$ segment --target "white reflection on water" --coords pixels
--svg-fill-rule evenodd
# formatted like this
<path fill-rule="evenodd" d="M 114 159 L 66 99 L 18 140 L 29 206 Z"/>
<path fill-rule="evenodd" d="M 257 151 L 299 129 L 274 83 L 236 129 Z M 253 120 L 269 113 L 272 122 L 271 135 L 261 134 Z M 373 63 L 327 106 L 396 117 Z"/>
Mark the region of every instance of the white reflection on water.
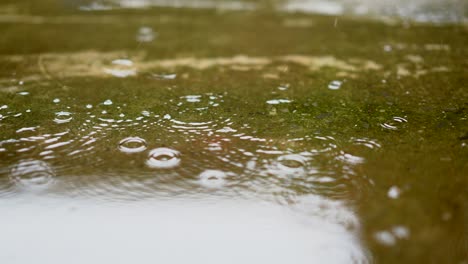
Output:
<path fill-rule="evenodd" d="M 4 228 L 0 240 L 0 263 L 114 263 L 270 263 L 368 263 L 366 253 L 359 243 L 357 231 L 343 225 L 348 222 L 357 222 L 357 218 L 349 209 L 336 203 L 317 197 L 299 206 L 301 210 L 293 210 L 266 202 L 223 200 L 216 199 L 151 201 L 119 204 L 98 204 L 94 201 L 60 198 L 23 197 L 19 198 L 3 199 L 0 204 L 0 225 L 9 228 Z"/>

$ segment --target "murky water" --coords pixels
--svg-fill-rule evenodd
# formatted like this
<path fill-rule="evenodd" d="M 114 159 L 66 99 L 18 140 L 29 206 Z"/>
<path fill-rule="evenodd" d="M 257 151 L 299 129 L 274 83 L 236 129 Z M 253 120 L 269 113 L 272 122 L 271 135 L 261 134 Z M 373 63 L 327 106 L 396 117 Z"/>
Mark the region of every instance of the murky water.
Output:
<path fill-rule="evenodd" d="M 5 227 L 0 236 L 0 263 L 290 263 L 467 263 L 468 241 L 468 77 L 468 27 L 464 24 L 466 4 L 449 0 L 442 6 L 433 1 L 377 3 L 342 1 L 233 1 L 8 1 L 0 3 L 0 199 L 1 225 Z M 414 12 L 393 12 L 389 5 Z M 330 15 L 308 14 L 309 10 Z"/>

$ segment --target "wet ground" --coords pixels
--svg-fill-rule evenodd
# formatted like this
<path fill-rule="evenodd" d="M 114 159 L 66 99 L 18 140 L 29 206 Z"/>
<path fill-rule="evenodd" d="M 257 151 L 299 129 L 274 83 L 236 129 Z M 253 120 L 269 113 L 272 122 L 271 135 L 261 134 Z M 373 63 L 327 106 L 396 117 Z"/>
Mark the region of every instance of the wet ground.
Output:
<path fill-rule="evenodd" d="M 0 235 L 0 263 L 15 263 L 279 263 L 468 263 L 468 30 L 462 2 L 448 1 L 446 6 L 459 7 L 438 12 L 432 5 L 430 9 L 387 9 L 358 0 L 369 12 L 349 11 L 348 1 L 339 9 L 312 1 L 267 2 L 123 1 L 6 1 L 0 5 L 0 224 L 5 228 Z M 328 14 L 309 14 L 309 10 Z"/>

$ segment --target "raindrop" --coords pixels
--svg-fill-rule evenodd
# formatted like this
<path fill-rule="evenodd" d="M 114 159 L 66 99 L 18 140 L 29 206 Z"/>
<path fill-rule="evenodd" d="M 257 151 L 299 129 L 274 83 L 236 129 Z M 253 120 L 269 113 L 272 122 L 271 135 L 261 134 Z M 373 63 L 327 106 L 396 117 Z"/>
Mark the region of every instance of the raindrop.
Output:
<path fill-rule="evenodd" d="M 337 90 L 341 88 L 342 83 L 341 81 L 333 80 L 335 81 L 330 82 L 328 86 L 329 89 L 333 90 Z"/>
<path fill-rule="evenodd" d="M 396 199 L 400 196 L 400 189 L 397 187 L 396 186 L 392 186 L 389 190 L 387 194 L 389 198 Z"/>
<path fill-rule="evenodd" d="M 55 98 L 54 100 L 53 98 L 53 103 L 59 103 L 60 101 L 60 99 L 59 98 Z"/>
<path fill-rule="evenodd" d="M 54 175 L 54 173 L 52 169 L 46 162 L 37 160 L 25 160 L 20 162 L 15 166 L 11 170 L 10 178 L 16 183 L 22 186 L 29 187 L 40 186 L 44 186 L 50 183 Z"/>
<path fill-rule="evenodd" d="M 102 103 L 105 105 L 111 105 L 114 103 L 109 99 L 106 100 Z"/>
<path fill-rule="evenodd" d="M 88 109 L 90 109 L 94 107 L 90 104 L 87 104 L 86 107 Z"/>
<path fill-rule="evenodd" d="M 136 153 L 144 151 L 147 147 L 146 141 L 144 139 L 137 137 L 129 137 L 124 139 L 119 142 L 119 149 L 121 152 L 128 153 Z"/>
<path fill-rule="evenodd" d="M 178 151 L 168 148 L 163 147 L 161 148 L 157 148 L 150 151 L 148 159 L 145 163 L 151 168 L 166 169 L 173 168 L 179 165 L 181 160 L 180 158 L 180 154 Z"/>
<path fill-rule="evenodd" d="M 225 172 L 218 170 L 206 170 L 200 174 L 199 177 L 199 182 L 203 187 L 210 188 L 219 188 L 223 187 L 226 183 L 225 179 L 227 175 Z"/>
<path fill-rule="evenodd" d="M 66 123 L 70 122 L 73 118 L 70 112 L 60 111 L 55 114 L 55 117 L 54 122 L 58 124 Z"/>

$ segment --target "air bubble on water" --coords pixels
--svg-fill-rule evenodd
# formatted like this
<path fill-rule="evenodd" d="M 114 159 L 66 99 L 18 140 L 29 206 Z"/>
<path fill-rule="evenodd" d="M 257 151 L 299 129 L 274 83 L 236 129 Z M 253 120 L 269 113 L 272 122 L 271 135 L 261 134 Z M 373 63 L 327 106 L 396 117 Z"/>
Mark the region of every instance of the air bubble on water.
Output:
<path fill-rule="evenodd" d="M 137 153 L 146 150 L 147 146 L 146 141 L 143 139 L 139 137 L 127 137 L 119 142 L 119 146 L 118 147 L 121 152 L 128 153 Z"/>
<path fill-rule="evenodd" d="M 150 112 L 145 110 L 141 112 L 142 115 L 146 117 L 149 117 L 150 116 Z"/>
<path fill-rule="evenodd" d="M 46 162 L 38 160 L 24 160 L 19 162 L 19 163 L 12 167 L 10 174 L 10 179 L 17 184 L 23 187 L 33 188 L 38 187 L 42 187 L 46 186 L 51 183 L 54 176 L 54 171 Z"/>
<path fill-rule="evenodd" d="M 71 113 L 69 112 L 64 111 L 60 111 L 55 114 L 54 122 L 58 124 L 66 123 L 70 122 L 73 118 Z"/>
<path fill-rule="evenodd" d="M 59 103 L 60 101 L 60 99 L 59 98 L 55 98 L 54 100 L 53 98 L 53 103 Z"/>
<path fill-rule="evenodd" d="M 328 86 L 328 88 L 332 90 L 336 90 L 340 89 L 342 85 L 342 81 L 335 80 L 331 82 L 330 82 Z"/>
<path fill-rule="evenodd" d="M 224 172 L 219 170 L 204 170 L 199 176 L 199 184 L 204 187 L 207 188 L 220 188 L 224 186 L 225 186 L 226 182 L 227 173 Z"/>
<path fill-rule="evenodd" d="M 103 104 L 104 105 L 108 105 L 106 106 L 111 105 L 113 104 L 112 100 L 108 99 L 104 101 Z"/>
<path fill-rule="evenodd" d="M 165 118 L 163 119 L 170 120 L 172 118 L 171 115 L 167 114 L 166 115 L 165 114 L 163 118 Z"/>
<path fill-rule="evenodd" d="M 168 169 L 176 167 L 180 164 L 181 160 L 179 151 L 174 150 L 169 148 L 161 147 L 162 148 L 157 148 L 150 151 L 148 158 L 146 162 L 147 166 L 151 168 L 162 169 Z"/>
<path fill-rule="evenodd" d="M 18 96 L 19 95 L 25 96 L 31 94 L 28 92 L 24 91 L 22 92 L 18 92 Z"/>
<path fill-rule="evenodd" d="M 86 107 L 88 109 L 90 109 L 94 107 L 90 104 L 87 104 Z"/>

